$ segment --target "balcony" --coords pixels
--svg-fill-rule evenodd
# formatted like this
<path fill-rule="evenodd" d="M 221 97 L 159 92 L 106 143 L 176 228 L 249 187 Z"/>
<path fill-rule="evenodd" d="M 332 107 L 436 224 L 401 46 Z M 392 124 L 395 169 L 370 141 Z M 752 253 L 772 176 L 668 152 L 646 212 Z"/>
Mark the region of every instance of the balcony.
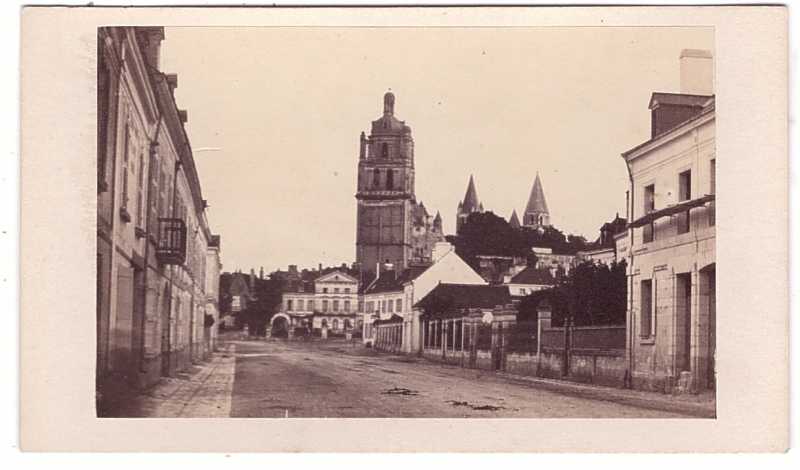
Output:
<path fill-rule="evenodd" d="M 172 218 L 158 218 L 158 244 L 156 250 L 156 257 L 159 262 L 165 265 L 182 265 L 185 263 L 186 255 L 187 227 L 183 220 Z"/>

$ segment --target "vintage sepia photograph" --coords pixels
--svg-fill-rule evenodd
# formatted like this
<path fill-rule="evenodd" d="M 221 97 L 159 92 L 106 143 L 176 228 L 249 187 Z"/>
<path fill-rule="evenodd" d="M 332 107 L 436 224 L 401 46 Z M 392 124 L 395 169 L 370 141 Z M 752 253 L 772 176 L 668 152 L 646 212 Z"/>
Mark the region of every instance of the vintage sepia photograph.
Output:
<path fill-rule="evenodd" d="M 713 27 L 198 27 L 104 26 L 97 29 L 97 131 L 96 416 L 103 418 L 716 418 L 716 218 L 715 31 Z"/>

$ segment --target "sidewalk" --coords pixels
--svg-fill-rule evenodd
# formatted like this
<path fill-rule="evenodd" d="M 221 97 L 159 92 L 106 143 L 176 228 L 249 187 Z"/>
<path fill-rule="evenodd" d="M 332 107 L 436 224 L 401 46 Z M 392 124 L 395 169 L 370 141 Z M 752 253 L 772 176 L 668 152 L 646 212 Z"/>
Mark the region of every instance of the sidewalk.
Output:
<path fill-rule="evenodd" d="M 131 417 L 164 418 L 190 418 L 194 417 L 211 418 L 226 418 L 230 416 L 235 363 L 235 345 L 225 345 L 225 351 L 214 353 L 212 360 L 193 374 L 175 378 L 167 378 L 136 400 Z"/>

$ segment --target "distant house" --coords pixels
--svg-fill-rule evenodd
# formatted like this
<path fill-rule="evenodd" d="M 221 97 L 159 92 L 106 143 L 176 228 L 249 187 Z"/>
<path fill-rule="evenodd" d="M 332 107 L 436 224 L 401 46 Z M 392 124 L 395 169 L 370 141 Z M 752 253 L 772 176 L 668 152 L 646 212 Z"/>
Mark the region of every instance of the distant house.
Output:
<path fill-rule="evenodd" d="M 359 298 L 358 292 L 359 280 L 343 271 L 335 270 L 310 281 L 298 280 L 286 282 L 280 312 L 273 316 L 271 332 L 274 337 L 284 330 L 289 337 L 297 327 L 304 327 L 310 331 L 323 331 L 336 335 L 354 331 L 356 326 L 356 317 Z"/>
<path fill-rule="evenodd" d="M 429 266 L 413 266 L 397 273 L 393 271 L 386 271 L 364 290 L 363 299 L 365 307 L 364 322 L 364 343 L 388 350 L 410 354 L 419 352 L 421 348 L 421 339 L 419 325 L 419 310 L 413 308 L 414 304 L 441 283 L 458 283 L 466 285 L 485 285 L 486 283 L 467 263 L 456 254 L 454 248 L 449 243 L 440 242 L 435 245 L 432 255 L 433 263 Z"/>
<path fill-rule="evenodd" d="M 600 230 L 600 234 L 597 240 L 587 249 L 577 253 L 577 262 L 593 261 L 608 264 L 621 261 L 621 257 L 617 245 L 617 238 L 621 236 L 624 237 L 627 233 L 627 219 L 620 217 L 618 213 L 613 221 L 604 223 Z"/>
<path fill-rule="evenodd" d="M 220 324 L 225 328 L 233 328 L 235 325 L 235 320 L 238 315 L 247 308 L 248 303 L 253 300 L 253 293 L 251 288 L 254 282 L 254 277 L 248 279 L 240 270 L 233 273 L 224 273 L 220 275 L 219 287 L 220 305 Z"/>
<path fill-rule="evenodd" d="M 511 297 L 524 297 L 534 292 L 552 287 L 556 285 L 557 277 L 557 272 L 556 268 L 540 268 L 528 267 L 509 279 L 507 283 Z"/>

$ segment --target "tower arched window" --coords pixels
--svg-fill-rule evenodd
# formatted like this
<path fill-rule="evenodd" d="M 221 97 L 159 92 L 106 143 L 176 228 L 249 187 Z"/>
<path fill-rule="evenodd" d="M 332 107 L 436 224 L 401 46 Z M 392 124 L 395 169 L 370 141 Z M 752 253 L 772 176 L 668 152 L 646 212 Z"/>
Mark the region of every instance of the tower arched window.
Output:
<path fill-rule="evenodd" d="M 388 158 L 388 144 L 386 143 L 382 143 L 381 146 L 381 154 L 382 158 Z"/>
<path fill-rule="evenodd" d="M 391 169 L 387 170 L 386 179 L 386 189 L 388 190 L 392 190 L 394 185 L 393 178 L 393 171 L 394 170 Z"/>
<path fill-rule="evenodd" d="M 373 175 L 373 188 L 378 188 L 380 185 L 380 171 L 379 169 L 375 169 Z"/>

